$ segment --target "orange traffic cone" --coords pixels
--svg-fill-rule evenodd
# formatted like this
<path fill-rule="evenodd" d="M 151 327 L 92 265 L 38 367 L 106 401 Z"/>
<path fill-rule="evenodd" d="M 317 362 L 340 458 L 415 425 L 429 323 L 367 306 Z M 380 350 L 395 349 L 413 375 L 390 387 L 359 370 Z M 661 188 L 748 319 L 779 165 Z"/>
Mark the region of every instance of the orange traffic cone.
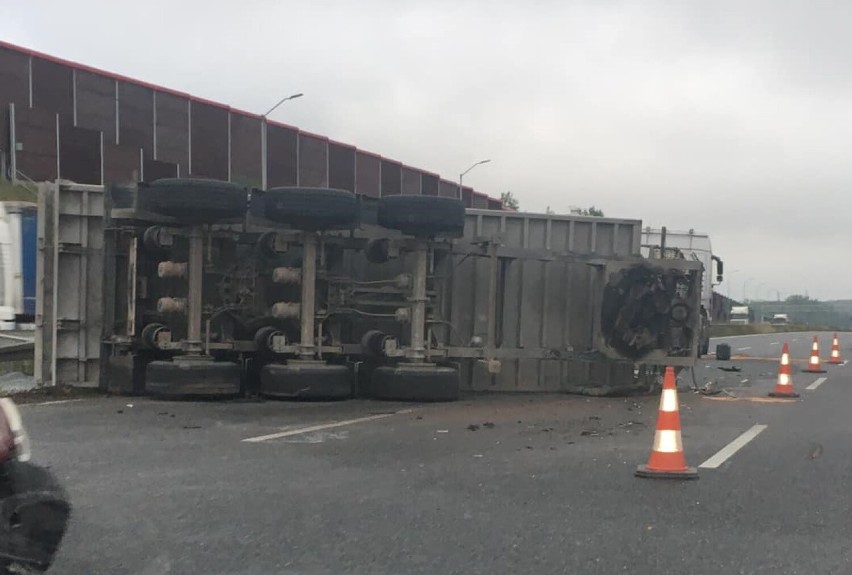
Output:
<path fill-rule="evenodd" d="M 795 392 L 792 383 L 790 366 L 789 349 L 788 344 L 785 342 L 782 349 L 782 354 L 779 369 L 777 382 L 774 391 L 768 394 L 772 397 L 785 398 L 796 398 L 800 396 Z"/>
<path fill-rule="evenodd" d="M 810 373 L 826 373 L 826 371 L 822 369 L 820 363 L 819 348 L 818 337 L 814 336 L 813 340 L 811 356 L 810 357 L 808 367 L 802 371 Z"/>
<path fill-rule="evenodd" d="M 641 465 L 637 468 L 636 475 L 640 477 L 654 478 L 694 479 L 698 477 L 697 470 L 687 466 L 682 446 L 680 417 L 674 371 L 673 367 L 667 367 L 665 374 L 653 447 L 647 465 Z"/>
<path fill-rule="evenodd" d="M 831 354 L 830 358 L 828 361 L 828 363 L 833 365 L 842 364 L 843 360 L 841 358 L 839 348 L 839 342 L 837 334 L 835 332 L 833 339 Z"/>

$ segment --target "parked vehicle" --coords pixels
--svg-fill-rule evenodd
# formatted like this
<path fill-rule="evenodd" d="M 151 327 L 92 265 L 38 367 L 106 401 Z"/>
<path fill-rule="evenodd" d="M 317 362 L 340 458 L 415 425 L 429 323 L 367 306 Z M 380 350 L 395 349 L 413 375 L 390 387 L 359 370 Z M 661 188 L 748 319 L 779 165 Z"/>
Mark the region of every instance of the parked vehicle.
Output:
<path fill-rule="evenodd" d="M 770 323 L 774 325 L 787 325 L 791 323 L 788 314 L 782 313 L 777 313 L 779 314 L 774 314 L 772 318 L 770 319 Z"/>
<path fill-rule="evenodd" d="M 751 322 L 750 315 L 750 310 L 748 306 L 732 306 L 731 311 L 731 316 L 730 323 L 733 324 L 747 325 Z"/>
<path fill-rule="evenodd" d="M 690 230 L 686 232 L 671 231 L 666 228 L 656 229 L 647 227 L 642 230 L 641 239 L 643 255 L 651 259 L 684 259 L 698 261 L 703 265 L 701 296 L 701 334 L 699 348 L 699 356 L 705 355 L 709 352 L 710 340 L 710 326 L 716 311 L 713 307 L 713 287 L 723 281 L 724 263 L 718 256 L 713 254 L 711 242 L 709 235 Z"/>
<path fill-rule="evenodd" d="M 66 494 L 54 475 L 47 470 L 30 462 L 30 445 L 19 411 L 10 398 L 0 398 L 0 575 L 44 572 L 51 564 L 65 532 L 70 512 L 70 507 Z"/>

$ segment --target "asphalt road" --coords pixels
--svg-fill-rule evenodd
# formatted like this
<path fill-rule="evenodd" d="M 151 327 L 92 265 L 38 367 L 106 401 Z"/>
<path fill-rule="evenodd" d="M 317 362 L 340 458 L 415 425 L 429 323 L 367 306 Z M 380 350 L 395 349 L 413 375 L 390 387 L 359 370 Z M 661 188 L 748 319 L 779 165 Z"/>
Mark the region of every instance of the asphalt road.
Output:
<path fill-rule="evenodd" d="M 709 397 L 689 391 L 690 374 L 680 374 L 680 397 L 684 447 L 689 464 L 701 465 L 756 425 L 766 426 L 738 451 L 714 468 L 699 468 L 700 480 L 685 482 L 634 478 L 635 466 L 648 460 L 657 412 L 658 398 L 592 398 L 568 396 L 478 396 L 452 404 L 426 406 L 356 401 L 335 404 L 249 403 L 194 403 L 112 398 L 21 407 L 34 441 L 35 460 L 52 467 L 67 485 L 74 502 L 74 519 L 53 572 L 74 575 L 417 573 L 744 573 L 852 573 L 852 443 L 848 416 L 852 407 L 852 366 L 831 367 L 817 389 L 805 390 L 818 376 L 793 373 L 800 400 L 767 403 L 778 361 L 755 358 L 730 362 L 702 361 L 695 374 L 699 383 L 710 381 L 725 391 Z M 776 356 L 778 336 L 729 338 L 744 354 Z M 797 334 L 793 355 L 806 359 L 810 338 Z M 852 335 L 844 334 L 842 353 L 852 359 Z M 719 366 L 737 366 L 741 372 L 723 372 Z"/>

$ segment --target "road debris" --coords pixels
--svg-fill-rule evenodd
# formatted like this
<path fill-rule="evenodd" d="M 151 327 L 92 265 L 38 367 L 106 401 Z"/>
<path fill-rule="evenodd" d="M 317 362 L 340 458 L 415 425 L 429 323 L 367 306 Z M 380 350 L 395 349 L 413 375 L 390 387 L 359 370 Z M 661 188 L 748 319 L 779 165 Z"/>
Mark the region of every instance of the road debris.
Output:
<path fill-rule="evenodd" d="M 809 455 L 809 459 L 813 460 L 819 457 L 823 454 L 824 449 L 822 444 L 816 443 L 812 445 Z"/>

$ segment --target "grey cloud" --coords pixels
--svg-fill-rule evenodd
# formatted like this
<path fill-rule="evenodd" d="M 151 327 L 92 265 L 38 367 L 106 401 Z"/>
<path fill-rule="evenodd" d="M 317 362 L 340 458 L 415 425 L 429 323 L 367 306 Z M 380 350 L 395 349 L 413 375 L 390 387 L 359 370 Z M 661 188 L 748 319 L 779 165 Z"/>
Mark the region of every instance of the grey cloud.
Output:
<path fill-rule="evenodd" d="M 595 204 L 613 216 L 641 218 L 649 225 L 708 231 L 729 267 L 785 293 L 805 291 L 822 298 L 852 296 L 852 276 L 841 263 L 852 234 L 848 229 L 852 167 L 846 156 L 852 145 L 852 65 L 848 24 L 852 19 L 852 5 L 844 2 L 507 2 L 393 2 L 389 0 L 294 2 L 248 0 L 226 5 L 198 1 L 137 3 L 37 0 L 3 6 L 10 24 L 2 33 L 9 41 L 261 113 L 287 93 L 302 91 L 307 97 L 278 109 L 273 117 L 453 178 L 473 161 L 490 157 L 493 162 L 470 173 L 466 181 L 493 195 L 513 189 L 525 208 L 539 211 Z M 743 279 L 733 277 L 732 293 L 740 297 Z"/>

